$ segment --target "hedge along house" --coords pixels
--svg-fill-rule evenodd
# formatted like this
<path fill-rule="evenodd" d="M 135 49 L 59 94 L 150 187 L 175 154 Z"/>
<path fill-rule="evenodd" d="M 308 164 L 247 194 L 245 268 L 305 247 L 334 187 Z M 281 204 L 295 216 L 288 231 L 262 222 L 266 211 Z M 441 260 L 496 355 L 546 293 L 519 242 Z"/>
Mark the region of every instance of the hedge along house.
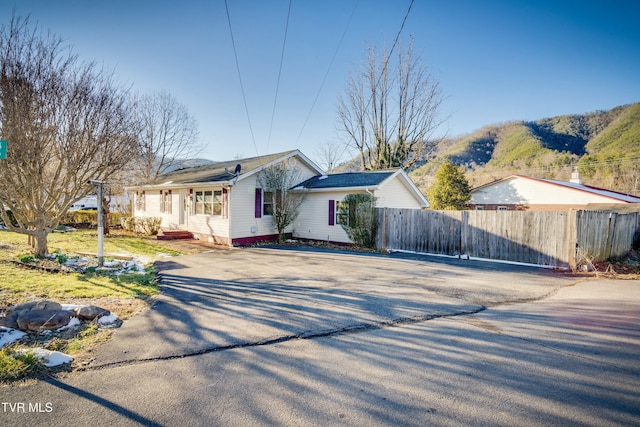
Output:
<path fill-rule="evenodd" d="M 198 239 L 224 245 L 242 245 L 277 239 L 277 231 L 273 225 L 272 216 L 276 195 L 261 188 L 261 172 L 272 166 L 285 163 L 289 168 L 298 170 L 301 182 L 291 191 L 302 191 L 307 193 L 296 220 L 286 231 L 296 238 L 301 238 L 346 243 L 350 242 L 336 217 L 338 204 L 348 193 L 371 192 L 377 199 L 379 207 L 423 208 L 429 204 L 404 171 L 400 170 L 327 175 L 316 165 L 297 149 L 288 152 L 212 164 L 182 169 L 165 174 L 150 184 L 127 187 L 129 194 L 133 196 L 133 216 L 138 217 L 161 217 L 163 230 L 187 230 Z"/>

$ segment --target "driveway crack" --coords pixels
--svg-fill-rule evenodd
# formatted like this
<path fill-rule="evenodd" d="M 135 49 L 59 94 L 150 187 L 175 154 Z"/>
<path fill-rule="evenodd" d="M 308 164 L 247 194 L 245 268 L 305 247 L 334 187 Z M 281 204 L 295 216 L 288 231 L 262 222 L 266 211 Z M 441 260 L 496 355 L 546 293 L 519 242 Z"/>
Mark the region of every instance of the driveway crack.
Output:
<path fill-rule="evenodd" d="M 259 340 L 221 346 L 208 347 L 195 351 L 186 353 L 120 361 L 91 366 L 85 366 L 77 369 L 73 372 L 94 371 L 118 367 L 161 361 L 165 361 L 197 356 L 212 353 L 238 349 L 259 347 L 273 345 L 298 340 L 307 340 L 344 335 L 355 334 L 406 325 L 420 323 L 435 319 L 448 318 L 477 314 L 487 309 L 483 304 L 474 309 L 444 314 L 430 314 L 392 319 L 375 322 L 354 324 L 335 329 L 316 330 L 304 331 L 299 333 L 267 338 Z"/>

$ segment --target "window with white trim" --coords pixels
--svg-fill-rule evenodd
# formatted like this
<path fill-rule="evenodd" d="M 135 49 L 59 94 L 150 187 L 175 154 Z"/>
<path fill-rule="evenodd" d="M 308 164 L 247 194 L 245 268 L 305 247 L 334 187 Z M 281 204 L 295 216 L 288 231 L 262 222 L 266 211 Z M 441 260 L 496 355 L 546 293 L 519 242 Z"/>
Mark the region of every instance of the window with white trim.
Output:
<path fill-rule="evenodd" d="M 335 224 L 339 225 L 343 224 L 348 226 L 350 222 L 350 207 L 345 202 L 339 201 L 335 201 Z"/>
<path fill-rule="evenodd" d="M 141 191 L 143 192 L 136 193 L 135 200 L 136 204 L 135 205 L 136 211 L 146 211 L 146 204 L 145 191 Z"/>
<path fill-rule="evenodd" d="M 263 216 L 272 216 L 274 212 L 274 192 L 272 191 L 263 190 Z"/>
<path fill-rule="evenodd" d="M 195 200 L 195 207 L 194 205 L 195 214 L 221 216 L 223 211 L 223 199 L 221 190 L 203 190 L 194 192 Z"/>
<path fill-rule="evenodd" d="M 160 198 L 160 212 L 162 213 L 166 213 L 171 214 L 172 212 L 172 195 L 171 190 L 166 190 L 168 191 L 161 191 Z"/>
<path fill-rule="evenodd" d="M 213 192 L 213 215 L 217 216 L 221 216 L 223 211 L 223 199 L 222 192 L 221 190 L 217 190 Z"/>

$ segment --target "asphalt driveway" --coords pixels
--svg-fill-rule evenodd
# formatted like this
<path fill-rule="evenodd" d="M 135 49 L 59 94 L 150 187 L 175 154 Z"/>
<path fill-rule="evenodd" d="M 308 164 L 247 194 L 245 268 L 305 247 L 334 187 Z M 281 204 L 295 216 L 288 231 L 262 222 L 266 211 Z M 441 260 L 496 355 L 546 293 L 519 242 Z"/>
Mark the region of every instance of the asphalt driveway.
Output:
<path fill-rule="evenodd" d="M 90 370 L 25 386 L 0 388 L 1 402 L 41 403 L 52 411 L 11 412 L 0 408 L 0 425 L 199 425 L 568 425 L 640 425 L 640 281 L 586 281 L 544 270 L 474 262 L 400 255 L 384 256 L 283 249 L 241 249 L 178 257 L 159 264 L 164 292 L 150 310 L 127 321 L 101 349 Z"/>
<path fill-rule="evenodd" d="M 214 251 L 158 262 L 162 285 L 162 295 L 149 311 L 127 322 L 117 333 L 118 338 L 101 347 L 94 366 L 132 361 L 156 359 L 200 353 L 216 349 L 246 346 L 384 327 L 435 318 L 481 312 L 490 306 L 542 298 L 575 281 L 575 278 L 545 270 L 438 258 L 429 258 L 400 254 L 386 256 L 311 248 L 295 249 L 284 247 Z"/>

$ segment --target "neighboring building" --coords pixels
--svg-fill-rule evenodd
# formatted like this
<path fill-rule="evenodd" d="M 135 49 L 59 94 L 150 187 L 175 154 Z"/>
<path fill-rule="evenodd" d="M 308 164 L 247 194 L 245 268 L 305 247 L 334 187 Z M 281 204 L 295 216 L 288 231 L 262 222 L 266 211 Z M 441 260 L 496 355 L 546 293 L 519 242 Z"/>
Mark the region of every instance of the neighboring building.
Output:
<path fill-rule="evenodd" d="M 535 210 L 542 211 L 596 208 L 600 206 L 609 208 L 613 205 L 624 205 L 636 203 L 640 203 L 640 197 L 625 194 L 582 184 L 578 173 L 574 173 L 570 182 L 536 178 L 518 175 L 513 175 L 472 189 L 471 198 L 468 205 L 470 209 L 483 210 Z"/>
<path fill-rule="evenodd" d="M 107 197 L 109 205 L 109 212 L 119 212 L 123 213 L 128 212 L 130 203 L 129 196 L 125 194 L 124 196 L 113 196 Z M 98 208 L 96 195 L 90 195 L 80 199 L 73 203 L 69 209 L 70 211 L 81 210 L 97 210 Z"/>
<path fill-rule="evenodd" d="M 161 217 L 163 230 L 187 230 L 201 240 L 228 245 L 241 245 L 275 239 L 278 235 L 272 223 L 271 211 L 273 198 L 260 187 L 259 173 L 270 166 L 286 162 L 288 166 L 300 170 L 301 182 L 295 189 L 308 192 L 297 219 L 287 230 L 293 237 L 338 242 L 349 242 L 348 238 L 335 219 L 337 203 L 348 194 L 360 192 L 372 192 L 377 198 L 379 206 L 418 208 L 424 207 L 429 204 L 406 174 L 400 170 L 330 175 L 325 175 L 323 171 L 298 150 L 183 169 L 165 174 L 151 184 L 128 187 L 127 191 L 134 196 L 133 213 L 135 217 Z"/>

